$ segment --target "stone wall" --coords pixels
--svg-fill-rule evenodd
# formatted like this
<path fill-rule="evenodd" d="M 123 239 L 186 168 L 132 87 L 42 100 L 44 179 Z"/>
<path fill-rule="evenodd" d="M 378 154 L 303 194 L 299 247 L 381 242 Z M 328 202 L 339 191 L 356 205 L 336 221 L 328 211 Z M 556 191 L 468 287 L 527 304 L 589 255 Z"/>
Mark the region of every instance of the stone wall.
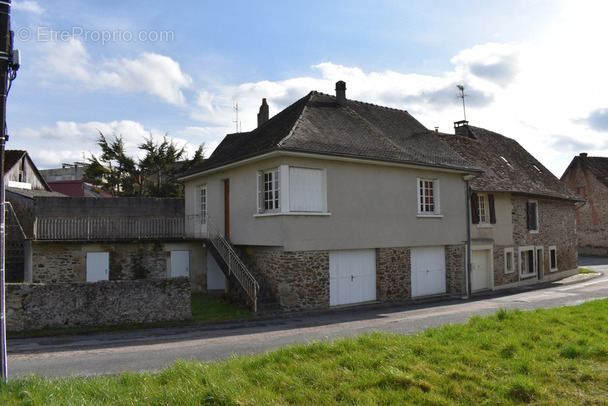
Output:
<path fill-rule="evenodd" d="M 446 293 L 457 296 L 466 294 L 466 276 L 465 271 L 466 267 L 465 260 L 466 256 L 465 245 L 449 245 L 445 247 L 446 251 Z"/>
<path fill-rule="evenodd" d="M 377 300 L 390 302 L 391 301 L 406 301 L 411 299 L 411 252 L 409 248 L 381 248 L 376 250 L 376 266 L 377 278 L 376 282 Z"/>
<path fill-rule="evenodd" d="M 265 288 L 269 290 L 277 300 L 284 311 L 316 310 L 329 308 L 329 251 L 321 251 L 289 252 L 258 247 L 245 249 L 242 254 L 244 261 L 249 269 Z"/>
<path fill-rule="evenodd" d="M 157 243 L 117 243 L 107 244 L 85 243 L 43 243 L 37 242 L 33 244 L 32 257 L 32 283 L 57 283 L 80 282 L 86 281 L 86 264 L 87 252 L 109 252 L 110 259 L 109 280 L 115 280 L 136 279 L 137 270 L 142 270 L 144 278 L 163 278 L 167 276 L 167 262 L 170 252 L 166 251 L 163 244 Z"/>
<path fill-rule="evenodd" d="M 34 204 L 33 211 L 34 216 L 39 217 L 183 217 L 185 212 L 183 199 L 142 198 L 125 198 L 97 199 L 73 197 L 37 197 Z"/>
<path fill-rule="evenodd" d="M 191 318 L 191 298 L 189 278 L 181 277 L 180 278 L 126 281 L 103 281 L 91 283 L 45 284 L 6 284 L 6 305 L 7 329 L 11 331 L 32 330 L 53 327 L 116 325 L 126 323 L 141 323 L 168 320 L 179 320 Z"/>

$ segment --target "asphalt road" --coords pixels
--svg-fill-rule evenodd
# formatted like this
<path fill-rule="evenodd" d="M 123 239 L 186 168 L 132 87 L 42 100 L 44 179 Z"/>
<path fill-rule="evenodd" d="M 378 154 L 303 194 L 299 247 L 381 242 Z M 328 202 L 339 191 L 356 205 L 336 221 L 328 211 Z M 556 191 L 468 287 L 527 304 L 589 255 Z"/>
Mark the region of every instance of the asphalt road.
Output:
<path fill-rule="evenodd" d="M 304 343 L 314 340 L 329 340 L 341 337 L 349 337 L 372 331 L 384 331 L 403 334 L 412 334 L 433 326 L 466 322 L 470 316 L 491 314 L 502 308 L 527 310 L 575 305 L 588 301 L 608 298 L 608 259 L 589 259 L 581 258 L 579 262 L 581 266 L 602 272 L 601 276 L 562 283 L 547 284 L 540 288 L 534 287 L 445 302 L 414 305 L 365 307 L 317 314 L 193 328 L 147 330 L 142 332 L 97 335 L 62 338 L 9 339 L 7 344 L 9 379 L 35 373 L 46 377 L 81 376 L 118 373 L 124 371 L 154 371 L 164 368 L 179 359 L 209 361 L 224 360 L 234 354 L 246 354 L 259 353 L 296 343 Z"/>

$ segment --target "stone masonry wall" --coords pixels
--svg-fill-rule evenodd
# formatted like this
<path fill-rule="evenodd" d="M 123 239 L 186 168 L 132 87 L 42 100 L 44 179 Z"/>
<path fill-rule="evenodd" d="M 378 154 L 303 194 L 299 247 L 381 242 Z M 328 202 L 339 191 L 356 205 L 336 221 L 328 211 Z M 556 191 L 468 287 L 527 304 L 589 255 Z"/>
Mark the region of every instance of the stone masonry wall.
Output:
<path fill-rule="evenodd" d="M 329 251 L 321 251 L 290 252 L 259 248 L 246 248 L 243 254 L 244 261 L 250 270 L 263 286 L 271 292 L 278 301 L 282 309 L 286 311 L 313 310 L 329 308 Z"/>
<path fill-rule="evenodd" d="M 513 231 L 515 265 L 516 273 L 513 278 L 517 278 L 519 269 L 518 258 L 518 248 L 525 246 L 543 247 L 544 251 L 543 266 L 543 275 L 555 275 L 559 272 L 564 272 L 578 267 L 577 240 L 575 228 L 575 207 L 573 202 L 555 200 L 551 199 L 537 199 L 538 205 L 539 233 L 533 233 L 527 229 L 526 214 L 526 203 L 529 199 L 524 196 L 512 196 L 512 205 Z M 551 272 L 549 265 L 549 246 L 556 246 L 558 271 Z M 504 256 L 504 247 L 502 251 L 496 248 L 497 254 Z M 499 278 L 495 278 L 495 285 L 503 281 Z M 504 273 L 504 265 L 498 271 Z"/>
<path fill-rule="evenodd" d="M 125 323 L 140 323 L 167 320 L 178 320 L 191 318 L 191 290 L 189 277 L 178 278 L 128 281 L 103 281 L 91 283 L 43 284 L 7 284 L 6 303 L 7 329 L 13 331 L 39 329 L 51 327 L 62 327 L 86 325 L 96 326 L 113 325 Z"/>
<path fill-rule="evenodd" d="M 446 248 L 446 293 L 457 296 L 466 294 L 466 287 L 465 260 L 466 254 L 464 245 L 448 245 Z"/>
<path fill-rule="evenodd" d="M 86 262 L 87 252 L 109 252 L 110 259 L 109 280 L 127 280 L 136 278 L 135 273 L 137 269 L 143 270 L 146 278 L 163 278 L 167 276 L 167 261 L 169 253 L 165 251 L 162 244 L 154 243 L 116 243 L 112 244 L 42 243 L 33 243 L 32 258 L 32 283 L 57 283 L 80 282 L 86 281 Z"/>
<path fill-rule="evenodd" d="M 391 301 L 406 301 L 411 299 L 411 253 L 409 248 L 381 248 L 376 250 L 376 266 L 377 278 L 376 282 L 377 300 L 390 302 Z"/>

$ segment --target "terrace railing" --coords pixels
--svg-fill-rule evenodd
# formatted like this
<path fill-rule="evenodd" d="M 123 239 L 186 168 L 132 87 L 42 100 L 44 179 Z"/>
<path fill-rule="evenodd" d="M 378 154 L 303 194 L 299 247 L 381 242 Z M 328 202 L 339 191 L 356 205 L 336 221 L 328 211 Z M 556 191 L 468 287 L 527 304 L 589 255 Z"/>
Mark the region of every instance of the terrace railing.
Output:
<path fill-rule="evenodd" d="M 102 240 L 137 239 L 180 238 L 185 237 L 184 225 L 185 221 L 183 217 L 37 217 L 34 223 L 34 235 L 36 240 Z"/>

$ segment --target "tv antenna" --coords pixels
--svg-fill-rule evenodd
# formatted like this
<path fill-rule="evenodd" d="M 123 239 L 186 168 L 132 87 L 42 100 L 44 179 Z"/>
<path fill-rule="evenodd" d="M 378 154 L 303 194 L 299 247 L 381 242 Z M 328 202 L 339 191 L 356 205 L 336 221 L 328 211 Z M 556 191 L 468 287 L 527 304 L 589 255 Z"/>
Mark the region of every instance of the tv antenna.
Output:
<path fill-rule="evenodd" d="M 236 127 L 236 133 L 239 133 L 241 128 L 241 124 L 239 121 L 238 114 L 239 110 L 238 103 L 235 103 L 233 109 L 235 112 L 235 119 L 233 122 L 235 123 Z"/>
<path fill-rule="evenodd" d="M 464 120 L 466 121 L 466 116 L 465 99 L 468 95 L 467 96 L 464 92 L 465 89 L 463 85 L 457 85 L 456 87 L 460 90 L 460 94 L 456 96 L 462 99 L 463 107 Z"/>

